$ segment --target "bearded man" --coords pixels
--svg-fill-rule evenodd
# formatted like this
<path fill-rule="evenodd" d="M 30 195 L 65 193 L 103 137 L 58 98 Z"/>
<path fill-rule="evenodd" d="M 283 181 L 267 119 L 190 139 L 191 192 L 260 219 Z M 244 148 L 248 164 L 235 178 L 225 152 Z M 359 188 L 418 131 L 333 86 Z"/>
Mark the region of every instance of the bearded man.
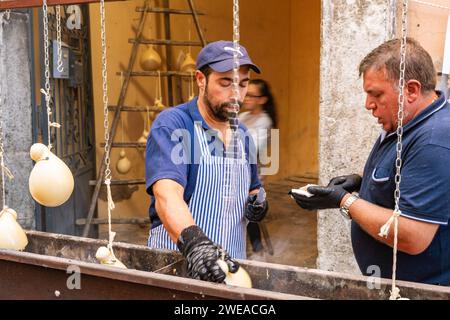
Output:
<path fill-rule="evenodd" d="M 239 60 L 239 77 L 240 105 L 246 94 L 250 77 L 250 70 L 260 73 L 259 69 L 251 60 L 245 48 L 241 45 L 237 51 L 231 41 L 217 41 L 209 44 L 202 49 L 197 58 L 197 69 L 195 76 L 199 94 L 189 102 L 168 109 L 162 112 L 153 123 L 147 143 L 146 154 L 146 189 L 152 200 L 149 211 L 150 217 L 152 223 L 148 243 L 148 247 L 174 250 L 179 249 L 186 259 L 188 274 L 191 278 L 215 282 L 224 282 L 225 274 L 216 261 L 223 258 L 228 266 L 230 272 L 236 272 L 240 266 L 233 258 L 246 259 L 246 226 L 248 221 L 260 222 L 267 213 L 267 203 L 264 190 L 258 178 L 256 155 L 251 155 L 252 143 L 246 128 L 241 124 L 237 131 L 241 134 L 235 135 L 229 116 L 234 111 L 233 70 L 233 57 L 236 50 Z"/>

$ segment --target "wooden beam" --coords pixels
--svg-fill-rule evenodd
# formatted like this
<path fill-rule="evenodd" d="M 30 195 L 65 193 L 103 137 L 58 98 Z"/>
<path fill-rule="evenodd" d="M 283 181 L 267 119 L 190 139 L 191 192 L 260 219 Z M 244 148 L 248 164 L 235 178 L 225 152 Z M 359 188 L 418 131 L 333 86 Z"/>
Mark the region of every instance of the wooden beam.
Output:
<path fill-rule="evenodd" d="M 148 9 L 147 12 L 152 13 L 167 13 L 171 14 L 188 15 L 192 15 L 192 11 L 190 10 L 171 9 L 169 8 L 150 8 L 152 9 Z M 141 7 L 137 7 L 136 10 L 138 12 L 143 12 L 144 10 L 145 9 Z M 197 15 L 205 15 L 205 13 L 196 11 Z"/>
<path fill-rule="evenodd" d="M 137 42 L 141 44 L 152 44 L 156 45 L 177 46 L 202 46 L 202 42 L 188 41 L 181 41 L 165 39 L 143 39 L 137 40 L 133 38 L 129 38 L 128 42 L 133 44 Z"/>
<path fill-rule="evenodd" d="M 29 8 L 34 7 L 41 7 L 43 4 L 43 0 L 0 0 L 0 10 L 9 9 Z M 97 3 L 101 0 L 47 0 L 47 5 L 51 6 L 54 5 L 63 5 L 80 4 Z M 106 2 L 117 1 L 126 1 L 124 0 L 105 0 Z"/>

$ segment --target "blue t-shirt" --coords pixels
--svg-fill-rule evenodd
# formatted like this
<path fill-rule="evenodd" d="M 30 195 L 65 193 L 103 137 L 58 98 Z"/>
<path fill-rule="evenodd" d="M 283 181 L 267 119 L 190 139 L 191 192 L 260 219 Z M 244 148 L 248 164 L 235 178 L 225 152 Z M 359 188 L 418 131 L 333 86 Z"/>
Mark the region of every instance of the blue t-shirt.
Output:
<path fill-rule="evenodd" d="M 225 156 L 225 149 L 223 143 L 218 137 L 217 132 L 209 127 L 202 117 L 197 106 L 197 97 L 187 103 L 165 110 L 156 118 L 152 126 L 147 143 L 146 152 L 146 190 L 152 197 L 149 213 L 153 228 L 162 224 L 156 212 L 152 187 L 155 182 L 162 179 L 170 179 L 180 184 L 184 189 L 184 201 L 188 203 L 195 189 L 201 154 L 198 138 L 194 133 L 194 123 L 200 123 L 207 137 L 209 150 L 213 156 Z M 239 129 L 241 139 L 245 148 L 246 159 L 249 163 L 249 169 L 251 178 L 250 191 L 259 188 L 261 184 L 258 177 L 257 170 L 255 149 L 249 133 L 244 125 L 240 124 Z"/>
<path fill-rule="evenodd" d="M 436 235 L 429 246 L 422 254 L 412 255 L 397 251 L 397 279 L 432 284 L 450 285 L 450 227 L 448 223 L 450 218 L 450 103 L 442 96 L 429 106 L 407 124 L 404 128 L 403 141 L 401 179 L 400 187 L 401 195 L 399 206 L 403 216 L 414 220 L 423 221 L 439 225 Z M 360 193 L 360 197 L 372 203 L 387 208 L 394 209 L 395 205 L 394 195 L 395 185 L 395 165 L 397 136 L 395 132 L 388 135 L 382 134 L 375 144 L 366 163 Z M 362 273 L 371 276 L 372 267 L 368 270 L 370 266 L 376 266 L 380 268 L 382 278 L 391 278 L 393 254 L 392 248 L 376 240 L 368 234 L 356 223 L 352 221 L 352 243 L 355 256 Z"/>

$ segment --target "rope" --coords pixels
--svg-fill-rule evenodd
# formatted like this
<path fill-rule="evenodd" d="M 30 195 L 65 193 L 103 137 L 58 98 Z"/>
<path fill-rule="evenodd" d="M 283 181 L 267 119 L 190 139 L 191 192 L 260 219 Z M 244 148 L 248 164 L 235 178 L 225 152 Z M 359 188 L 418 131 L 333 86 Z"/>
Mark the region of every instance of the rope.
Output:
<path fill-rule="evenodd" d="M 403 122 L 404 116 L 404 103 L 405 99 L 404 95 L 406 62 L 407 42 L 407 24 L 408 4 L 408 0 L 403 0 L 402 11 L 402 28 L 400 52 L 400 72 L 398 88 L 399 92 L 398 101 L 398 110 L 397 143 L 396 147 L 397 155 L 395 164 L 396 168 L 395 182 L 396 186 L 395 193 L 394 191 L 395 207 L 394 212 L 387 222 L 381 227 L 379 236 L 383 237 L 387 237 L 391 225 L 394 223 L 393 263 L 392 272 L 392 284 L 390 300 L 396 300 L 401 298 L 399 289 L 396 285 L 397 250 L 398 242 L 398 217 L 400 216 L 401 212 L 399 208 L 399 203 L 401 194 L 400 190 L 402 161 L 401 157 L 402 151 Z"/>
<path fill-rule="evenodd" d="M 161 74 L 160 70 L 157 71 L 158 77 L 158 81 L 157 92 L 156 94 L 160 102 L 162 103 L 162 87 L 161 78 Z"/>
<path fill-rule="evenodd" d="M 417 0 L 410 0 L 412 1 L 419 4 L 432 7 L 446 10 L 450 10 L 450 7 L 436 4 L 423 1 Z"/>
<path fill-rule="evenodd" d="M 146 125 L 145 125 L 147 132 L 150 132 L 150 116 L 149 107 L 150 106 L 146 105 Z"/>
<path fill-rule="evenodd" d="M 387 238 L 388 234 L 389 234 L 389 230 L 393 222 L 399 217 L 401 212 L 399 211 L 394 211 L 394 212 L 389 219 L 380 229 L 380 231 L 378 235 L 381 237 Z"/>
<path fill-rule="evenodd" d="M 193 99 L 195 94 L 194 85 L 194 75 L 193 71 L 190 71 L 189 84 L 189 100 L 191 100 Z"/>

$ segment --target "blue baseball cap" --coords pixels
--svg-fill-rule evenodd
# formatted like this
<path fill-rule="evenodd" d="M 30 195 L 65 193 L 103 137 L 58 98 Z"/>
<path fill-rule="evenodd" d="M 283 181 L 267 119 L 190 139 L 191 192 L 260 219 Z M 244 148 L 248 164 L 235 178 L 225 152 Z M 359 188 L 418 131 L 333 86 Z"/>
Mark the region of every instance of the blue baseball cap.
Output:
<path fill-rule="evenodd" d="M 235 50 L 234 45 L 232 41 L 222 41 L 211 42 L 202 49 L 198 55 L 197 60 L 197 69 L 200 69 L 207 65 L 217 72 L 225 72 L 229 71 L 233 69 L 233 54 Z M 240 45 L 238 54 L 240 66 L 248 65 L 251 69 L 257 73 L 261 73 L 260 68 L 253 63 L 250 58 L 248 54 L 246 49 L 241 45 Z"/>

